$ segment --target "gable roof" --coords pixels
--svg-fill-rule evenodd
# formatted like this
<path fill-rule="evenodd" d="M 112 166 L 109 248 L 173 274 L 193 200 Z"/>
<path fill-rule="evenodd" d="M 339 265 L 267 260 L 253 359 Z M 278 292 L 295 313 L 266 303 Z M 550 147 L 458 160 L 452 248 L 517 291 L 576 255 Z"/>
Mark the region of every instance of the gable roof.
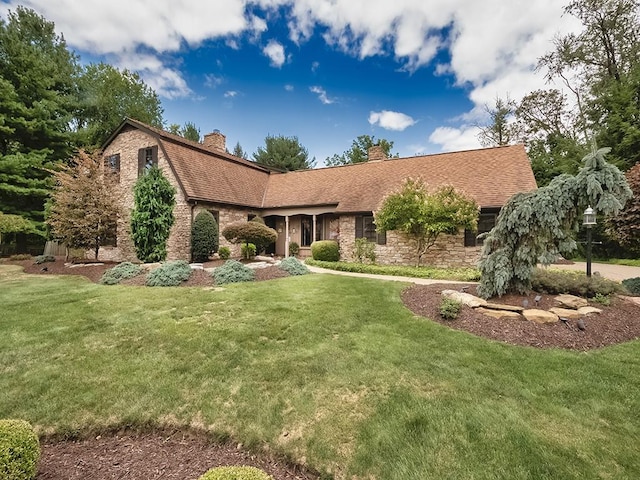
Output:
<path fill-rule="evenodd" d="M 397 188 L 409 177 L 420 178 L 431 188 L 449 184 L 473 198 L 482 207 L 500 207 L 514 194 L 537 189 L 529 159 L 522 145 L 518 145 L 367 162 L 353 165 L 280 173 L 254 163 L 131 119 L 126 119 L 105 144 L 109 144 L 124 128 L 134 128 L 142 130 L 156 138 L 189 201 L 201 201 L 267 209 L 337 205 L 335 213 L 371 212 L 377 209 L 385 195 Z"/>

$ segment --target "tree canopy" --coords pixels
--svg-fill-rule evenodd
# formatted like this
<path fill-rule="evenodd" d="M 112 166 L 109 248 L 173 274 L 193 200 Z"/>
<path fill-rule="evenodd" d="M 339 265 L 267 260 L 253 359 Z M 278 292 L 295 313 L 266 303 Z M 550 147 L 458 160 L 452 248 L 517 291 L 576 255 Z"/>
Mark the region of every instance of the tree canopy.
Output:
<path fill-rule="evenodd" d="M 633 194 L 633 197 L 627 203 L 622 211 L 617 215 L 609 218 L 607 227 L 611 235 L 615 240 L 635 254 L 640 254 L 640 162 L 626 172 L 625 176 Z"/>
<path fill-rule="evenodd" d="M 423 255 L 434 245 L 441 234 L 457 234 L 461 228 L 476 229 L 479 210 L 475 201 L 458 192 L 451 186 L 442 186 L 431 194 L 422 180 L 408 178 L 399 191 L 390 194 L 385 197 L 380 208 L 374 213 L 376 228 L 380 231 L 391 231 L 396 230 L 404 234 L 414 242 L 416 250 L 416 265 L 419 266 Z"/>
<path fill-rule="evenodd" d="M 247 244 L 251 243 L 255 245 L 268 245 L 276 241 L 278 235 L 275 230 L 257 221 L 250 221 L 246 222 L 237 222 L 229 224 L 223 229 L 222 234 L 226 240 L 232 243 L 242 243 Z"/>
<path fill-rule="evenodd" d="M 479 125 L 480 131 L 478 134 L 478 138 L 481 144 L 486 147 L 495 146 L 503 146 L 508 145 L 517 141 L 518 137 L 516 125 L 513 121 L 516 108 L 515 102 L 508 97 L 504 99 L 498 97 L 495 101 L 495 105 L 492 107 L 485 104 L 485 110 L 489 118 L 489 122 L 484 125 Z"/>
<path fill-rule="evenodd" d="M 341 154 L 335 154 L 324 161 L 327 166 L 334 166 L 361 163 L 369 160 L 368 156 L 368 152 L 371 147 L 378 145 L 381 147 L 387 158 L 398 157 L 397 153 L 394 156 L 391 152 L 394 142 L 384 139 L 380 139 L 376 141 L 375 136 L 365 135 L 359 135 L 352 143 L 352 147 Z"/>
<path fill-rule="evenodd" d="M 259 147 L 253 155 L 255 162 L 264 166 L 273 167 L 287 171 L 310 169 L 315 166 L 315 158 L 310 160 L 308 152 L 300 143 L 297 137 L 275 136 L 268 135 L 265 139 L 265 147 Z"/>
<path fill-rule="evenodd" d="M 243 149 L 240 143 L 241 142 L 237 142 L 232 152 L 234 156 L 248 160 L 248 155 Z"/>
<path fill-rule="evenodd" d="M 187 122 L 181 127 L 177 124 L 173 124 L 169 126 L 168 131 L 173 134 L 182 136 L 183 137 L 194 142 L 200 143 L 202 139 L 201 137 L 200 130 L 193 122 Z"/>

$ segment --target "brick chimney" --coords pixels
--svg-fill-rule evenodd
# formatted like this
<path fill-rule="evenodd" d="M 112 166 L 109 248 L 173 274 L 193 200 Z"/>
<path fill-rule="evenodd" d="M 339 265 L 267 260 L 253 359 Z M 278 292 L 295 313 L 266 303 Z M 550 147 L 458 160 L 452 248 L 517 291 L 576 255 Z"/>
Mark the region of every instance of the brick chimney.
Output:
<path fill-rule="evenodd" d="M 205 134 L 203 138 L 203 146 L 214 149 L 219 151 L 226 152 L 226 137 L 219 130 L 215 130 L 211 133 Z"/>
<path fill-rule="evenodd" d="M 368 161 L 372 162 L 373 161 L 382 161 L 387 159 L 387 157 L 383 149 L 380 145 L 374 145 L 368 149 Z"/>

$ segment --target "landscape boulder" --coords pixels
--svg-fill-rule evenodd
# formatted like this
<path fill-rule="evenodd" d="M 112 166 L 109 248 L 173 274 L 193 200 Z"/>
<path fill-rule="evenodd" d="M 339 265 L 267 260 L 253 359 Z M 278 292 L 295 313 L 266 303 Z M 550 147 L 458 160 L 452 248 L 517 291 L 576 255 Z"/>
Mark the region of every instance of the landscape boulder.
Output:
<path fill-rule="evenodd" d="M 453 290 L 442 290 L 442 296 L 453 300 L 459 302 L 468 307 L 475 308 L 487 305 L 487 301 L 483 299 L 470 294 Z"/>
<path fill-rule="evenodd" d="M 522 313 L 526 320 L 541 324 L 554 323 L 559 321 L 559 317 L 554 313 L 548 311 L 537 309 L 526 309 Z"/>

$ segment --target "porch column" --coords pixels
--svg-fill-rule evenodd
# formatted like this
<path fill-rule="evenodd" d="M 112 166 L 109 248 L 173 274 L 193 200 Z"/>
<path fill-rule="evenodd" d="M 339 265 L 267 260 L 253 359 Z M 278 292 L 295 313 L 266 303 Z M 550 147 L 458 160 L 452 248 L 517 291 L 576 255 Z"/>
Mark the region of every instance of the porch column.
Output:
<path fill-rule="evenodd" d="M 290 241 L 289 228 L 289 217 L 287 214 L 285 217 L 285 258 L 289 256 L 289 245 Z"/>
<path fill-rule="evenodd" d="M 317 229 L 316 222 L 316 216 L 314 213 L 312 221 L 312 237 L 311 242 L 312 244 L 315 240 L 316 242 L 316 227 Z"/>

